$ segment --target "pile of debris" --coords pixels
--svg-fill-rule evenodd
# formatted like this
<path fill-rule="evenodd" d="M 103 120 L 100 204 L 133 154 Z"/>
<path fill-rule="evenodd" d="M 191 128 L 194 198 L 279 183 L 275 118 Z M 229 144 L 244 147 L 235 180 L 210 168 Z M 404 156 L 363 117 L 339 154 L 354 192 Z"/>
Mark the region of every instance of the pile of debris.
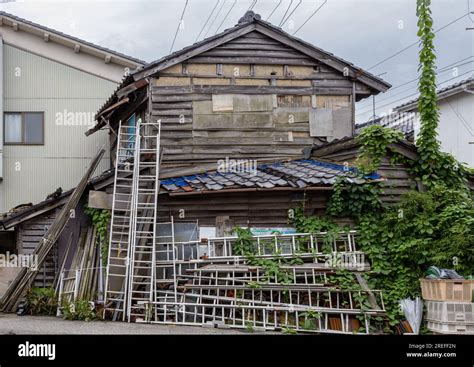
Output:
<path fill-rule="evenodd" d="M 15 312 L 20 304 L 24 299 L 27 292 L 31 287 L 37 274 L 37 270 L 42 266 L 65 227 L 68 221 L 78 204 L 88 184 L 89 180 L 97 167 L 105 152 L 105 149 L 100 149 L 92 161 L 90 166 L 75 189 L 70 196 L 67 202 L 63 207 L 60 213 L 56 218 L 40 241 L 32 255 L 35 257 L 36 268 L 23 267 L 5 292 L 0 302 L 1 306 L 0 311 L 5 312 Z"/>
<path fill-rule="evenodd" d="M 340 268 L 359 274 L 369 270 L 368 264 L 364 262 L 364 254 L 355 248 L 356 232 L 343 233 L 329 242 L 331 249 L 323 249 L 328 243 L 328 233 L 253 236 L 246 255 L 237 255 L 241 249 L 238 237 L 212 238 L 203 243 L 197 240 L 178 242 L 173 236 L 182 224 L 171 221 L 166 229 L 159 233 L 156 246 L 140 247 L 141 260 L 133 261 L 133 253 L 128 271 L 124 270 L 125 289 L 125 302 L 113 302 L 115 293 L 106 292 L 106 302 L 110 302 L 106 315 L 121 315 L 125 320 L 139 322 L 162 323 L 262 330 L 293 330 L 299 332 L 334 333 L 367 333 L 380 332 L 373 323 L 374 318 L 385 314 L 381 291 L 370 291 L 360 276 L 360 286 L 349 289 L 342 289 L 332 277 Z"/>

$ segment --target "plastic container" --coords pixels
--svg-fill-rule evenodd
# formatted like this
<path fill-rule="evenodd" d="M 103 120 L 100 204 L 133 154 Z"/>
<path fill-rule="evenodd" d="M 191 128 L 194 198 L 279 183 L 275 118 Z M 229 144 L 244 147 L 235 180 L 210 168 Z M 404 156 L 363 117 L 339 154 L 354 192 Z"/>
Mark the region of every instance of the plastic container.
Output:
<path fill-rule="evenodd" d="M 474 280 L 443 279 L 420 279 L 423 299 L 429 301 L 445 301 L 468 302 L 474 302 Z"/>
<path fill-rule="evenodd" d="M 452 302 L 430 301 L 426 301 L 426 309 L 427 307 L 426 319 L 430 321 L 442 323 L 453 323 L 470 324 L 474 324 L 474 303 Z"/>

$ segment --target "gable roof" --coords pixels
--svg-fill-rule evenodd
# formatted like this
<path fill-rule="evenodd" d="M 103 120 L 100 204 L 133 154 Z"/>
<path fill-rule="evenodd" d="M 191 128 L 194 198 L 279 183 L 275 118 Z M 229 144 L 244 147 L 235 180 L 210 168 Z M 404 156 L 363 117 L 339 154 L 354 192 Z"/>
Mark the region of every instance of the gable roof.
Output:
<path fill-rule="evenodd" d="M 251 11 L 248 11 L 239 21 L 237 25 L 222 32 L 222 33 L 212 36 L 148 64 L 143 69 L 136 72 L 133 75 L 134 80 L 139 80 L 152 75 L 162 70 L 182 62 L 204 52 L 251 32 L 256 31 L 285 44 L 334 69 L 367 85 L 377 92 L 384 92 L 392 86 L 377 76 L 376 76 L 335 55 L 293 36 L 268 22 L 261 20 L 261 16 Z"/>
<path fill-rule="evenodd" d="M 67 45 L 73 48 L 77 45 L 79 45 L 82 52 L 90 54 L 94 56 L 99 56 L 105 59 L 107 57 L 112 57 L 114 62 L 120 65 L 136 68 L 136 67 L 145 65 L 146 61 L 118 52 L 78 38 L 53 29 L 44 26 L 14 15 L 0 10 L 0 26 L 10 26 L 16 30 L 20 30 L 37 36 L 46 39 L 50 42 L 55 42 L 63 45 Z"/>
<path fill-rule="evenodd" d="M 127 89 L 134 90 L 139 89 L 132 84 L 138 82 L 160 71 L 187 60 L 244 35 L 254 32 L 258 32 L 286 45 L 298 51 L 307 56 L 365 84 L 371 88 L 375 94 L 386 91 L 392 86 L 380 78 L 362 69 L 347 61 L 289 34 L 268 22 L 261 20 L 261 16 L 251 11 L 248 11 L 239 21 L 237 25 L 218 34 L 207 38 L 172 53 L 148 64 L 143 68 L 133 73 L 124 79 L 117 89 L 109 98 L 99 110 L 96 115 L 97 124 L 86 132 L 86 135 L 90 135 L 104 126 L 105 122 L 99 119 L 104 112 L 119 102 L 120 98 L 118 93 Z"/>
<path fill-rule="evenodd" d="M 463 92 L 467 90 L 474 91 L 474 74 L 473 76 L 442 88 L 437 90 L 437 97 L 438 101 Z M 400 105 L 395 107 L 394 110 L 402 112 L 403 111 L 415 111 L 418 107 L 418 102 L 419 98 L 416 98 Z"/>

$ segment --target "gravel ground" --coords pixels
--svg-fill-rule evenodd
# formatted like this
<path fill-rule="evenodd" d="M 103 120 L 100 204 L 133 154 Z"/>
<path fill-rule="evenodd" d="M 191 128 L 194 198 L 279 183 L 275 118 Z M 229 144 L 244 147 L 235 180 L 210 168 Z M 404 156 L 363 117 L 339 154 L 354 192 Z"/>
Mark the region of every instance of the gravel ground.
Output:
<path fill-rule="evenodd" d="M 82 321 L 69 321 L 54 317 L 34 316 L 18 316 L 14 314 L 0 314 L 0 334 L 101 334 L 151 334 L 156 335 L 163 334 L 167 335 L 178 334 L 201 334 L 205 335 L 214 334 L 238 334 L 242 335 L 249 334 L 242 330 L 235 330 L 188 326 L 160 325 L 99 321 L 86 322 Z"/>

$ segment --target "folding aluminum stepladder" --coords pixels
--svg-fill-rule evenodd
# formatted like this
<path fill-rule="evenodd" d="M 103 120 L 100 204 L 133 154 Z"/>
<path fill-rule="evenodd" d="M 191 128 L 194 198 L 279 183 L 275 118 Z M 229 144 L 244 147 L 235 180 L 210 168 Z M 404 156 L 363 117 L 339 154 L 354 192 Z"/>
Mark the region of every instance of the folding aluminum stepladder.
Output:
<path fill-rule="evenodd" d="M 135 125 L 122 125 L 120 120 L 118 132 L 117 141 L 113 195 L 108 254 L 108 261 L 104 297 L 104 312 L 113 311 L 115 320 L 120 315 L 124 320 L 125 314 L 126 284 L 128 276 L 128 263 L 130 236 L 131 205 L 134 164 L 134 159 L 137 133 Z"/>

